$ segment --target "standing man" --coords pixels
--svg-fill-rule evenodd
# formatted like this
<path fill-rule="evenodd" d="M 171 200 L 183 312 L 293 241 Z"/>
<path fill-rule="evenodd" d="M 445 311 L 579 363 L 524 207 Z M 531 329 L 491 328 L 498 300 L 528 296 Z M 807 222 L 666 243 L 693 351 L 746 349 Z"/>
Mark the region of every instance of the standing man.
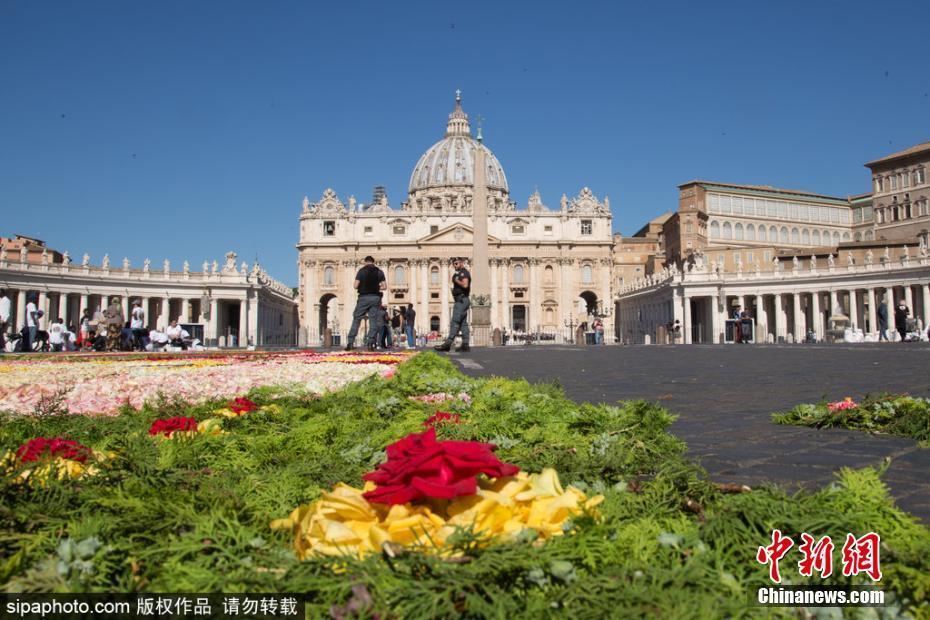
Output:
<path fill-rule="evenodd" d="M 460 258 L 454 258 L 452 263 L 455 270 L 452 276 L 452 292 L 454 303 L 449 336 L 443 343 L 433 348 L 438 351 L 450 351 L 453 341 L 460 332 L 462 337 L 461 346 L 455 349 L 460 352 L 468 352 L 470 348 L 469 343 L 470 333 L 467 321 L 467 313 L 470 306 L 470 290 L 471 278 L 470 273 L 464 266 L 464 260 Z"/>
<path fill-rule="evenodd" d="M 412 303 L 408 303 L 407 307 L 404 313 L 404 327 L 407 339 L 408 347 L 410 349 L 414 349 L 416 345 L 415 340 L 415 324 L 416 312 Z"/>
<path fill-rule="evenodd" d="M 877 317 L 879 332 L 879 342 L 889 340 L 886 333 L 888 325 L 888 309 L 886 303 L 883 298 L 877 309 Z"/>
<path fill-rule="evenodd" d="M 11 314 L 11 302 L 5 290 L 0 290 L 0 353 L 5 352 L 6 348 L 6 334 L 10 324 Z"/>
<path fill-rule="evenodd" d="M 29 340 L 22 343 L 22 352 L 32 352 L 37 335 L 37 330 L 40 316 L 36 304 L 37 297 L 34 293 L 30 293 L 27 299 L 26 310 L 26 329 L 25 334 Z"/>
<path fill-rule="evenodd" d="M 898 306 L 895 310 L 895 322 L 896 328 L 899 333 L 901 338 L 901 342 L 905 342 L 905 338 L 907 334 L 907 322 L 909 314 L 909 310 L 903 297 L 899 302 Z"/>
<path fill-rule="evenodd" d="M 115 296 L 111 296 L 109 305 L 104 313 L 106 329 L 106 347 L 107 351 L 119 351 L 122 332 L 124 322 L 119 298 Z"/>
<path fill-rule="evenodd" d="M 364 264 L 357 273 L 354 283 L 354 287 L 358 293 L 357 303 L 353 315 L 352 325 L 347 336 L 346 351 L 355 350 L 354 342 L 358 332 L 362 318 L 367 315 L 369 323 L 367 333 L 364 340 L 364 346 L 371 350 L 375 348 L 377 343 L 375 339 L 381 328 L 381 303 L 382 293 L 386 288 L 386 280 L 383 271 L 375 265 L 373 257 L 367 255 L 364 259 Z"/>

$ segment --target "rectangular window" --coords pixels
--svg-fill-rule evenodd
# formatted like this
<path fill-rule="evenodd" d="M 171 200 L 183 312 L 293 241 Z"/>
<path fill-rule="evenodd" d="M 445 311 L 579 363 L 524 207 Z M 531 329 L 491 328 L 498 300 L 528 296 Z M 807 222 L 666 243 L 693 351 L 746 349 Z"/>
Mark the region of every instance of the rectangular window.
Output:
<path fill-rule="evenodd" d="M 875 191 L 876 193 L 884 191 L 883 190 L 884 185 L 883 181 L 883 177 L 875 177 L 874 182 Z"/>
<path fill-rule="evenodd" d="M 593 232 L 593 224 L 592 220 L 581 220 L 581 235 L 591 235 Z"/>
<path fill-rule="evenodd" d="M 714 213 L 719 212 L 719 196 L 715 194 L 710 194 L 708 198 L 708 208 L 709 212 Z"/>
<path fill-rule="evenodd" d="M 867 206 L 862 209 L 863 217 L 863 221 L 872 220 L 874 216 L 873 207 Z"/>
<path fill-rule="evenodd" d="M 777 217 L 777 209 L 776 202 L 772 200 L 766 200 L 766 215 L 769 217 Z"/>
<path fill-rule="evenodd" d="M 798 207 L 798 219 L 804 221 L 808 221 L 810 216 L 809 209 L 808 205 L 800 204 Z"/>
<path fill-rule="evenodd" d="M 781 218 L 783 219 L 787 217 L 787 203 L 779 201 L 777 204 L 777 217 Z"/>
<path fill-rule="evenodd" d="M 902 187 L 906 188 L 910 186 L 910 175 L 906 172 L 905 172 L 901 174 L 902 186 Z"/>
<path fill-rule="evenodd" d="M 544 233 L 547 235 L 551 235 L 553 231 L 553 229 L 551 225 L 545 225 L 544 228 Z"/>
<path fill-rule="evenodd" d="M 743 199 L 740 197 L 734 197 L 732 200 L 732 209 L 734 214 L 743 214 Z"/>
<path fill-rule="evenodd" d="M 511 230 L 512 234 L 517 235 L 522 235 L 525 233 L 525 229 L 523 225 L 521 224 L 515 224 L 511 226 Z"/>
<path fill-rule="evenodd" d="M 686 224 L 686 234 L 692 234 L 693 232 L 693 226 L 690 222 Z"/>
<path fill-rule="evenodd" d="M 335 236 L 335 231 L 336 225 L 335 221 L 323 221 L 323 236 Z"/>
<path fill-rule="evenodd" d="M 749 250 L 746 254 L 746 263 L 750 263 L 754 262 L 754 253 L 750 251 Z"/>
<path fill-rule="evenodd" d="M 438 232 L 439 228 L 438 225 L 431 225 L 430 228 L 430 234 L 434 234 Z"/>
<path fill-rule="evenodd" d="M 789 206 L 788 217 L 793 220 L 797 220 L 799 216 L 799 205 L 796 203 L 790 203 Z"/>
<path fill-rule="evenodd" d="M 892 190 L 896 190 L 898 185 L 897 180 L 898 180 L 896 175 L 893 175 L 889 177 L 890 185 L 890 189 Z"/>
<path fill-rule="evenodd" d="M 439 293 L 434 293 L 436 292 L 432 293 L 431 294 L 431 299 L 439 299 Z"/>
<path fill-rule="evenodd" d="M 728 196 L 721 196 L 721 212 L 726 214 L 730 214 L 732 209 L 732 198 Z"/>
<path fill-rule="evenodd" d="M 764 261 L 766 262 L 770 262 L 771 260 L 771 252 L 769 251 L 764 251 Z"/>
<path fill-rule="evenodd" d="M 392 228 L 392 234 L 397 235 L 404 235 L 406 232 L 406 227 L 402 225 L 394 225 Z"/>
<path fill-rule="evenodd" d="M 371 226 L 365 226 L 364 229 L 364 236 L 369 237 L 373 236 L 373 227 Z"/>
<path fill-rule="evenodd" d="M 920 185 L 925 183 L 925 172 L 923 168 L 919 168 L 915 173 L 916 180 L 914 185 Z"/>

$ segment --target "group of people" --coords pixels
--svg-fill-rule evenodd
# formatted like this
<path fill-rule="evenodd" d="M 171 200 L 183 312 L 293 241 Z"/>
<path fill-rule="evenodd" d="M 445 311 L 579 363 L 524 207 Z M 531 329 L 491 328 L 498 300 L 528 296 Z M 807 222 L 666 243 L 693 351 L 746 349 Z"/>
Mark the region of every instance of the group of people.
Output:
<path fill-rule="evenodd" d="M 395 309 L 391 315 L 381 299 L 387 287 L 384 272 L 374 264 L 374 258 L 366 255 L 363 266 L 357 272 L 354 284 L 358 296 L 351 327 L 347 336 L 345 351 L 356 350 L 355 342 L 363 319 L 368 318 L 368 330 L 363 341 L 363 347 L 369 350 L 386 349 L 392 347 L 392 332 L 398 335 L 404 333 L 409 348 L 416 348 L 416 334 L 415 329 L 416 311 L 411 303 L 402 309 Z M 463 258 L 455 258 L 452 263 L 455 270 L 452 276 L 452 291 L 454 302 L 450 332 L 444 342 L 434 348 L 440 351 L 449 351 L 456 337 L 461 334 L 461 344 L 456 351 L 470 351 L 469 342 L 470 334 L 467 319 L 467 312 L 470 306 L 470 293 L 471 275 L 465 267 Z"/>
<path fill-rule="evenodd" d="M 920 328 L 915 325 L 909 325 L 910 310 L 906 304 L 905 300 L 901 299 L 894 311 L 895 327 L 899 334 L 901 342 L 913 341 L 920 337 Z M 877 309 L 877 320 L 879 328 L 879 341 L 890 341 L 887 335 L 889 314 L 887 304 L 882 300 Z M 930 327 L 928 327 L 927 335 L 930 339 Z"/>
<path fill-rule="evenodd" d="M 156 351 L 171 346 L 187 349 L 198 344 L 176 320 L 171 320 L 168 328 L 147 330 L 145 326 L 145 314 L 139 301 L 134 302 L 128 320 L 124 319 L 119 297 L 111 297 L 107 307 L 92 312 L 88 307 L 83 310 L 79 325 L 66 325 L 61 317 L 54 317 L 46 330 L 39 329 L 44 312 L 37 308 L 37 296 L 29 293 L 26 298 L 25 320 L 18 332 L 8 333 L 14 328 L 11 313 L 11 301 L 5 291 L 0 291 L 0 353 L 9 350 L 17 352 L 52 351 Z"/>

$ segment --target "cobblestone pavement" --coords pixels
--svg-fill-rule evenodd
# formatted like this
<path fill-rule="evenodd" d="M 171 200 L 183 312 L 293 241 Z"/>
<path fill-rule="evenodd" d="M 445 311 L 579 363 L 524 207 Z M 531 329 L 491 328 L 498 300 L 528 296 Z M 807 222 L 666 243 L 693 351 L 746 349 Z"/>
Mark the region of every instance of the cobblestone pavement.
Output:
<path fill-rule="evenodd" d="M 767 481 L 789 488 L 821 486 L 830 482 L 836 469 L 878 464 L 888 456 L 892 461 L 883 478 L 899 506 L 930 524 L 930 448 L 921 448 L 910 439 L 839 429 L 818 430 L 804 427 L 774 425 L 769 415 L 801 403 L 888 391 L 930 397 L 930 346 L 918 343 L 844 345 L 727 345 L 574 347 L 550 346 L 486 348 L 451 356 L 469 375 L 523 377 L 532 382 L 559 381 L 570 398 L 580 401 L 613 403 L 619 400 L 642 399 L 658 401 L 680 416 L 670 430 L 688 444 L 689 454 L 701 463 L 716 481 L 756 485 Z"/>

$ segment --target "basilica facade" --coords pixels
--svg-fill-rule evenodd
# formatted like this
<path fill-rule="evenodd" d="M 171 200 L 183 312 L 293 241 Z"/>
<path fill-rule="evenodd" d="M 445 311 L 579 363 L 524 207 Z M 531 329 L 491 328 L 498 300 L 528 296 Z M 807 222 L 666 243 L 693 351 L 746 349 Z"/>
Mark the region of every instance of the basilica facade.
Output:
<path fill-rule="evenodd" d="M 350 197 L 344 200 L 332 189 L 326 189 L 315 203 L 305 197 L 300 214 L 299 277 L 301 341 L 307 345 L 319 344 L 327 328 L 335 334 L 348 332 L 355 302 L 354 279 L 365 255 L 373 256 L 386 275 L 385 305 L 394 308 L 411 304 L 417 310 L 416 328 L 419 333 L 447 331 L 451 313 L 450 260 L 458 255 L 473 260 L 477 231 L 486 230 L 488 282 L 474 282 L 473 293 L 487 291 L 492 327 L 513 334 L 541 333 L 562 339 L 580 325 L 600 316 L 610 334 L 614 244 L 610 206 L 606 195 L 602 200 L 585 186 L 574 197 L 562 196 L 557 206 L 546 206 L 537 191 L 530 196 L 524 209 L 511 200 L 505 169 L 482 140 L 480 127 L 474 137 L 458 93 L 453 112 L 449 115 L 444 136 L 422 154 L 411 173 L 406 200 L 394 209 L 383 194 L 366 206 Z M 483 272 L 470 265 L 473 275 Z M 476 175 L 476 162 L 483 168 Z"/>

